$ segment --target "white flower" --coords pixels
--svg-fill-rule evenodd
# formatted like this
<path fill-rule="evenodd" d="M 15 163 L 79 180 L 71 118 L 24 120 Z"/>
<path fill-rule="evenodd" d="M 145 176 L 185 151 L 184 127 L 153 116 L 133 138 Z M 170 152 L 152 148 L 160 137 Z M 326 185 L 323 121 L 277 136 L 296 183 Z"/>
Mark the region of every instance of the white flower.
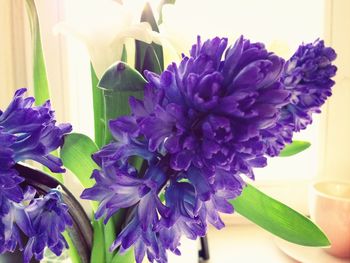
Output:
<path fill-rule="evenodd" d="M 124 44 L 129 39 L 136 39 L 148 43 L 155 42 L 160 44 L 159 36 L 156 32 L 152 31 L 151 27 L 148 23 L 144 23 L 139 22 L 141 13 L 141 5 L 135 1 L 128 1 L 123 5 L 116 1 L 108 0 L 67 0 L 65 3 L 67 15 L 67 20 L 59 23 L 53 31 L 76 37 L 85 44 L 88 50 L 92 64 L 99 79 L 108 67 L 116 61 L 121 59 Z"/>

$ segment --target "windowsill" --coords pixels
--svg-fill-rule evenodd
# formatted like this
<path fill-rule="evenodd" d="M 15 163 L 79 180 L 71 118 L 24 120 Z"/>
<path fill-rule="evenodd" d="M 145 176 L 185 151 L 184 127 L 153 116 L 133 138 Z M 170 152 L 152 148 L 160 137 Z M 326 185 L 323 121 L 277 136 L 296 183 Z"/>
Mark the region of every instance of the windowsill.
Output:
<path fill-rule="evenodd" d="M 295 261 L 283 253 L 275 244 L 273 240 L 273 236 L 259 227 L 253 224 L 238 225 L 231 225 L 219 231 L 213 228 L 210 229 L 208 236 L 210 256 L 210 263 L 221 263 L 242 262 L 268 262 L 291 263 L 295 263 Z"/>
<path fill-rule="evenodd" d="M 239 225 L 230 225 L 220 231 L 210 227 L 208 234 L 208 241 L 210 260 L 202 262 L 209 263 L 222 263 L 243 262 L 247 263 L 264 262 L 295 263 L 297 262 L 286 255 L 276 246 L 273 240 L 273 236 L 256 225 L 250 224 L 241 224 Z M 185 262 L 192 263 L 197 263 L 196 258 L 198 252 L 196 242 L 184 240 L 183 244 L 181 247 L 182 256 L 179 257 L 171 255 L 169 258 L 169 263 L 181 263 Z"/>

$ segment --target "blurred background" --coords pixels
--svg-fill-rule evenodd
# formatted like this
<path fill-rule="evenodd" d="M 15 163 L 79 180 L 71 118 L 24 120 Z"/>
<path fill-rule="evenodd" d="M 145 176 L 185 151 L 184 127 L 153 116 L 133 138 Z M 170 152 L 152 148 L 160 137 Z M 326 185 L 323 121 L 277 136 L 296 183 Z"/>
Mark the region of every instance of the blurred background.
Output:
<path fill-rule="evenodd" d="M 192 43 L 196 41 L 197 35 L 201 35 L 203 39 L 215 36 L 224 36 L 229 38 L 232 44 L 241 34 L 253 41 L 264 42 L 268 48 L 287 60 L 302 42 L 312 42 L 318 38 L 324 39 L 326 43 L 334 48 L 338 55 L 336 62 L 338 69 L 333 95 L 324 106 L 321 115 L 314 117 L 314 123 L 308 130 L 296 135 L 297 139 L 311 141 L 312 147 L 295 157 L 270 159 L 268 167 L 257 171 L 256 185 L 262 190 L 307 215 L 307 190 L 311 182 L 320 179 L 333 179 L 350 181 L 350 39 L 349 31 L 350 25 L 350 1 L 346 0 L 266 0 L 262 1 L 258 0 L 176 0 L 176 5 L 165 5 L 161 33 L 168 38 L 174 50 L 166 50 L 168 61 L 180 59 L 173 53 L 187 53 Z M 93 121 L 89 56 L 86 47 L 76 39 L 55 33 L 54 27 L 61 21 L 79 21 L 79 15 L 84 12 L 93 13 L 98 10 L 91 10 L 80 0 L 37 0 L 41 32 L 53 106 L 59 122 L 69 122 L 73 124 L 74 131 L 83 133 L 93 137 Z M 17 88 L 28 87 L 29 94 L 33 95 L 32 84 L 32 66 L 30 31 L 23 0 L 0 0 L 0 31 L 2 35 L 0 43 L 0 109 L 5 109 Z M 145 0 L 128 0 L 134 4 L 135 15 L 143 8 Z M 65 179 L 71 184 L 77 193 L 81 190 L 78 185 L 69 175 Z M 227 215 L 225 219 L 228 224 L 241 220 Z M 150 1 L 153 6 L 157 6 L 158 0 Z M 98 17 L 92 21 L 98 23 Z M 81 27 L 90 27 L 87 23 Z M 131 48 L 133 40 L 129 39 Z"/>

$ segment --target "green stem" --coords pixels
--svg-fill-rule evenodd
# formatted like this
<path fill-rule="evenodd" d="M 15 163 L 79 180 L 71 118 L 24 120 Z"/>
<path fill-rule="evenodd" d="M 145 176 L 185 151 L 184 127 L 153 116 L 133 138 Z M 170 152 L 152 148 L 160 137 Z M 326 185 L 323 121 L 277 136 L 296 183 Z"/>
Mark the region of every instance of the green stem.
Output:
<path fill-rule="evenodd" d="M 109 249 L 116 237 L 116 227 L 113 221 L 114 220 L 109 220 L 104 226 L 104 234 L 105 248 L 106 262 L 111 262 L 115 252 L 110 252 Z M 118 212 L 117 214 L 119 214 Z"/>
<path fill-rule="evenodd" d="M 92 91 L 93 103 L 94 119 L 95 144 L 100 148 L 103 146 L 103 143 L 105 131 L 106 127 L 105 126 L 106 124 L 104 120 L 105 113 L 104 112 L 104 102 L 102 89 L 98 88 L 98 83 L 99 81 L 95 72 L 91 64 L 91 69 Z"/>
<path fill-rule="evenodd" d="M 94 220 L 92 222 L 93 226 L 93 230 L 94 234 L 93 239 L 93 245 L 91 253 L 91 257 L 90 262 L 92 263 L 107 262 L 105 258 L 105 254 L 104 227 L 102 219 L 98 221 Z"/>
<path fill-rule="evenodd" d="M 63 234 L 64 237 L 67 242 L 69 247 L 68 251 L 70 258 L 72 262 L 73 263 L 80 263 L 82 262 L 78 252 L 72 240 L 67 231 L 66 230 Z"/>

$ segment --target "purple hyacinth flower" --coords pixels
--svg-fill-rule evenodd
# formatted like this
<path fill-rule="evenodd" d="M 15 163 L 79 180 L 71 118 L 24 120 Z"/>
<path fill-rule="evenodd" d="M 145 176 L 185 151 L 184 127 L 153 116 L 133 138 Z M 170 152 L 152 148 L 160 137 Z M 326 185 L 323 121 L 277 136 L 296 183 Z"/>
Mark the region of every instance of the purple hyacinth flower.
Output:
<path fill-rule="evenodd" d="M 47 247 L 58 256 L 61 255 L 63 249 L 68 247 L 68 245 L 62 234 L 66 228 L 72 226 L 72 220 L 68 212 L 68 206 L 62 202 L 61 194 L 58 190 L 54 189 L 44 196 L 34 199 L 25 210 L 29 217 L 33 228 L 33 233 L 29 234 L 29 238 L 24 251 L 24 262 L 29 262 L 33 255 L 38 261 L 43 258 L 44 249 Z"/>
<path fill-rule="evenodd" d="M 305 44 L 301 45 L 295 53 L 286 63 L 281 77 L 281 81 L 285 87 L 291 94 L 288 104 L 282 108 L 279 120 L 275 126 L 264 131 L 266 139 L 267 153 L 270 156 L 277 156 L 286 145 L 292 142 L 293 133 L 305 129 L 308 125 L 312 123 L 312 113 L 320 113 L 320 107 L 324 104 L 326 100 L 332 93 L 331 87 L 336 83 L 331 79 L 335 74 L 338 69 L 332 63 L 336 58 L 336 52 L 331 48 L 325 46 L 323 41 L 317 40 L 313 43 Z"/>
<path fill-rule="evenodd" d="M 40 258 L 45 247 L 48 246 L 57 254 L 61 253 L 63 237 L 56 233 L 64 231 L 62 221 L 69 225 L 65 204 L 61 204 L 56 207 L 49 208 L 44 203 L 52 203 L 53 198 L 51 193 L 43 198 L 34 199 L 36 192 L 33 188 L 22 189 L 20 185 L 24 180 L 18 173 L 14 167 L 17 162 L 28 160 L 34 160 L 46 166 L 53 172 L 64 172 L 61 159 L 49 154 L 63 144 L 63 136 L 71 130 L 71 126 L 67 124 L 56 125 L 54 114 L 48 102 L 41 106 L 33 106 L 34 98 L 30 97 L 24 98 L 25 89 L 18 89 L 12 101 L 5 111 L 0 111 L 0 253 L 13 252 L 18 246 L 21 251 L 23 246 L 20 236 L 20 231 L 32 240 L 26 246 L 26 253 L 24 261 L 28 263 L 34 252 L 36 258 Z M 59 214 L 59 219 L 55 218 L 54 214 L 51 210 Z"/>
<path fill-rule="evenodd" d="M 137 115 L 141 112 L 144 116 L 146 111 L 141 111 L 140 103 L 130 104 L 136 119 L 140 119 L 140 131 L 149 141 L 149 150 L 154 151 L 163 147 L 171 154 L 171 168 L 180 171 L 187 170 L 192 165 L 212 175 L 217 165 L 229 167 L 234 170 L 238 169 L 253 178 L 252 167 L 261 167 L 265 162 L 261 161 L 265 152 L 261 147 L 263 140 L 264 131 L 274 126 L 279 116 L 281 108 L 288 102 L 289 92 L 285 90 L 278 80 L 283 69 L 284 61 L 272 53 L 268 52 L 261 43 L 251 43 L 241 37 L 237 41 L 234 46 L 227 49 L 227 39 L 214 38 L 202 44 L 199 37 L 197 44 L 193 46 L 190 57 L 184 57 L 179 66 L 172 64 L 159 76 L 153 73 L 146 72 L 146 76 L 154 90 L 159 102 L 148 117 Z M 165 93 L 163 97 L 157 94 Z"/>
<path fill-rule="evenodd" d="M 62 161 L 58 158 L 50 154 L 53 151 L 63 144 L 63 136 L 71 131 L 71 125 L 65 124 L 56 125 L 56 122 L 54 118 L 54 113 L 51 109 L 50 102 L 48 101 L 43 105 L 37 107 L 33 106 L 34 101 L 33 97 L 24 98 L 25 89 L 20 89 L 16 91 L 13 100 L 5 111 L 0 113 L 0 132 L 8 134 L 8 136 L 12 135 L 12 140 L 16 139 L 10 148 L 13 152 L 13 158 L 12 163 L 27 160 L 34 160 L 46 166 L 53 172 L 62 172 L 66 171 L 62 167 Z"/>
<path fill-rule="evenodd" d="M 128 223 L 118 236 L 111 248 L 123 252 L 134 245 L 136 261 L 140 263 L 146 254 L 151 262 L 167 262 L 165 250 L 169 250 L 178 255 L 181 235 L 193 239 L 206 234 L 208 222 L 219 229 L 225 226 L 218 213 L 234 213 L 234 207 L 228 202 L 241 194 L 245 184 L 241 176 L 245 175 L 254 180 L 254 168 L 267 166 L 267 156 L 276 156 L 285 145 L 291 141 L 293 130 L 286 117 L 296 94 L 293 88 L 286 87 L 289 74 L 296 75 L 287 70 L 283 59 L 266 50 L 263 44 L 250 42 L 241 36 L 232 47 L 227 47 L 227 39 L 218 37 L 204 42 L 198 36 L 198 41 L 192 48 L 188 57 L 184 55 L 179 65 L 173 63 L 159 75 L 152 72 L 144 72 L 148 81 L 143 100 L 130 97 L 131 116 L 124 116 L 110 122 L 110 128 L 115 140 L 93 156 L 94 160 L 102 168 L 94 172 L 95 186 L 84 191 L 83 198 L 100 201 L 100 206 L 96 216 L 105 215 L 107 220 L 122 207 L 126 209 Z M 316 56 L 311 64 L 318 67 L 305 68 L 309 80 L 327 83 L 326 78 L 332 74 L 332 69 L 318 70 L 327 64 L 320 54 L 328 54 L 328 60 L 332 60 L 331 51 L 314 52 Z M 144 159 L 142 167 L 138 171 L 131 165 L 135 156 Z M 301 104 L 311 106 L 310 96 L 303 94 L 304 98 L 299 98 Z M 164 192 L 165 201 L 163 205 L 157 197 Z"/>
<path fill-rule="evenodd" d="M 289 104 L 283 108 L 281 123 L 285 124 L 289 124 L 292 128 L 293 131 L 299 131 L 306 128 L 306 126 L 312 123 L 312 113 L 320 113 L 320 107 L 324 104 L 326 100 L 332 93 L 331 87 L 336 83 L 331 78 L 336 75 L 337 68 L 332 63 L 336 58 L 336 54 L 333 49 L 324 45 L 324 41 L 317 40 L 313 43 L 301 45 L 295 53 L 286 64 L 282 78 L 286 89 L 290 91 L 292 95 Z"/>

